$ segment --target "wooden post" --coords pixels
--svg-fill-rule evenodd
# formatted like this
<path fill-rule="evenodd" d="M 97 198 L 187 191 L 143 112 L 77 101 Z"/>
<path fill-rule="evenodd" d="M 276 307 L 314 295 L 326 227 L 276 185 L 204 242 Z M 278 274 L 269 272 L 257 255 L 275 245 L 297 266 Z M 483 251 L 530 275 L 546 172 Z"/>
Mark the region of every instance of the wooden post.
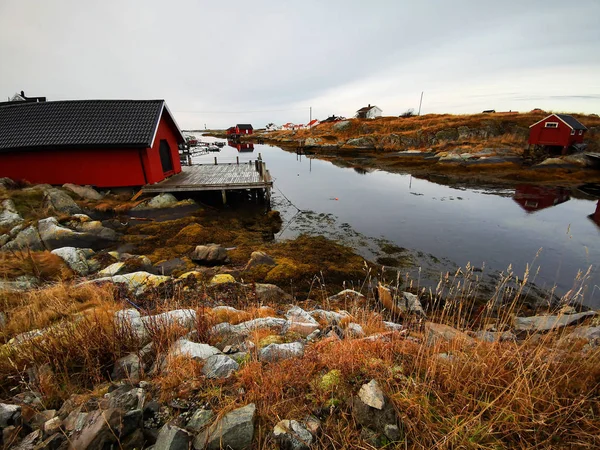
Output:
<path fill-rule="evenodd" d="M 223 204 L 225 205 L 227 200 L 226 197 L 226 190 L 222 190 L 222 196 Z"/>
<path fill-rule="evenodd" d="M 236 164 L 239 165 L 239 156 L 236 156 Z"/>
<path fill-rule="evenodd" d="M 262 156 L 260 152 L 258 155 L 258 159 L 262 161 Z"/>
<path fill-rule="evenodd" d="M 214 157 L 214 164 L 217 165 L 217 157 Z"/>

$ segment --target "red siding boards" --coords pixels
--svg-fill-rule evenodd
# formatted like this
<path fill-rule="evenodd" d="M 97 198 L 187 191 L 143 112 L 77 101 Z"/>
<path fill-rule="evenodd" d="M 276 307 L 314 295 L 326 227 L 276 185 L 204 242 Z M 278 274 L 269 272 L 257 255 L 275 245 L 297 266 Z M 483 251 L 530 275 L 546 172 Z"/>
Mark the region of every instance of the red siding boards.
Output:
<path fill-rule="evenodd" d="M 181 166 L 179 158 L 178 145 L 182 139 L 181 134 L 165 108 L 158 124 L 152 147 L 145 148 L 79 148 L 30 150 L 22 149 L 15 151 L 0 153 L 0 177 L 7 177 L 17 180 L 25 180 L 31 183 L 46 183 L 56 185 L 68 183 L 101 187 L 138 186 L 159 182 L 171 175 L 181 172 Z M 163 173 L 159 150 L 161 140 L 166 140 L 170 148 L 173 170 Z"/>
<path fill-rule="evenodd" d="M 565 148 L 577 143 L 582 143 L 584 138 L 585 130 L 573 130 L 570 126 L 555 115 L 551 115 L 530 127 L 530 131 L 529 144 L 533 145 L 552 146 L 559 146 Z M 558 124 L 557 128 L 549 128 L 545 126 L 549 122 Z"/>

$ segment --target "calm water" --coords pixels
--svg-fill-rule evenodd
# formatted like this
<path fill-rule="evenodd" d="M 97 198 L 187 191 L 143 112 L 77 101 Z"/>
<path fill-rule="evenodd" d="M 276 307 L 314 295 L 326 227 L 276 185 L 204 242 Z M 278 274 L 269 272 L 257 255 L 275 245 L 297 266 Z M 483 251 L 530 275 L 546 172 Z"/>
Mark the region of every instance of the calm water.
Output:
<path fill-rule="evenodd" d="M 255 145 L 253 152 L 241 152 L 228 146 L 218 153 L 194 157 L 195 162 L 209 162 L 217 155 L 219 161 L 228 162 L 239 156 L 241 161 L 255 160 L 260 152 L 275 181 L 274 208 L 282 211 L 285 222 L 281 237 L 290 237 L 302 231 L 315 231 L 354 239 L 357 247 L 366 246 L 373 238 L 383 238 L 420 254 L 429 254 L 446 263 L 463 266 L 468 262 L 477 267 L 485 266 L 485 270 L 504 270 L 511 264 L 516 274 L 522 274 L 528 262 L 540 270 L 535 281 L 541 287 L 549 288 L 556 284 L 558 293 L 562 294 L 572 287 L 577 272 L 593 266 L 586 302 L 592 306 L 600 306 L 600 272 L 597 266 L 600 261 L 600 206 L 597 200 L 574 199 L 571 190 L 558 188 L 544 189 L 523 185 L 510 189 L 471 188 L 449 187 L 402 174 L 393 174 L 381 171 L 365 173 L 349 168 L 340 168 L 329 162 L 298 156 L 275 147 Z M 296 207 L 313 213 L 297 213 Z M 290 207 L 286 198 L 296 205 Z M 205 141 L 214 139 L 202 137 Z"/>

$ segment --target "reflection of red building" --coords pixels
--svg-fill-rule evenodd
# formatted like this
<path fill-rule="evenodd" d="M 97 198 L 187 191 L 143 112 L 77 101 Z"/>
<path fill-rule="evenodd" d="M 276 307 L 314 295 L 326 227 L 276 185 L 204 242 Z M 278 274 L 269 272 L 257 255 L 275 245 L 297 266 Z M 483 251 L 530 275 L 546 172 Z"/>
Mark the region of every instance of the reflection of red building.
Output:
<path fill-rule="evenodd" d="M 253 143 L 249 143 L 243 142 L 243 143 L 236 141 L 228 140 L 228 145 L 231 147 L 235 148 L 239 152 L 253 152 L 254 150 L 254 145 Z"/>
<path fill-rule="evenodd" d="M 517 185 L 513 199 L 526 211 L 530 213 L 566 202 L 570 199 L 570 193 L 567 189 L 559 187 L 552 188 L 532 185 Z"/>

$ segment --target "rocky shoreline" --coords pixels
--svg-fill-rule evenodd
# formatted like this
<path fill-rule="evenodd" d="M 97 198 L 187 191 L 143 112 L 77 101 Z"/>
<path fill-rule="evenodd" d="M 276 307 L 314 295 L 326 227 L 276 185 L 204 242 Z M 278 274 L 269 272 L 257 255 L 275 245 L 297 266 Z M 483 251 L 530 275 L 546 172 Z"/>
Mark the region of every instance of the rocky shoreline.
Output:
<path fill-rule="evenodd" d="M 409 292 L 397 283 L 365 281 L 373 266 L 343 247 L 321 238 L 302 237 L 285 243 L 265 243 L 265 233 L 278 227 L 276 214 L 247 217 L 214 213 L 190 201 L 162 195 L 131 203 L 126 196 L 98 192 L 88 187 L 21 186 L 3 179 L 0 219 L 2 278 L 0 282 L 0 434 L 4 448 L 33 449 L 157 449 L 279 448 L 286 449 L 380 447 L 395 445 L 434 447 L 448 440 L 456 447 L 472 441 L 473 434 L 455 427 L 454 418 L 460 413 L 474 420 L 487 411 L 487 427 L 494 427 L 508 411 L 516 418 L 502 425 L 512 432 L 486 433 L 483 441 L 506 446 L 524 442 L 530 444 L 554 436 L 566 445 L 576 442 L 596 443 L 600 425 L 597 421 L 600 329 L 599 314 L 562 300 L 539 315 L 522 317 L 519 294 L 501 305 L 495 301 L 476 311 L 466 298 L 456 303 L 456 293 L 435 305 L 424 292 Z M 562 398 L 559 403 L 527 404 L 530 385 L 537 385 L 542 398 Z M 538 414 L 565 414 L 564 425 L 557 428 L 552 421 L 539 425 Z M 176 219 L 161 218 L 180 209 L 194 211 Z M 133 219 L 142 211 L 160 211 L 156 218 Z M 477 398 L 497 399 L 484 404 Z"/>

